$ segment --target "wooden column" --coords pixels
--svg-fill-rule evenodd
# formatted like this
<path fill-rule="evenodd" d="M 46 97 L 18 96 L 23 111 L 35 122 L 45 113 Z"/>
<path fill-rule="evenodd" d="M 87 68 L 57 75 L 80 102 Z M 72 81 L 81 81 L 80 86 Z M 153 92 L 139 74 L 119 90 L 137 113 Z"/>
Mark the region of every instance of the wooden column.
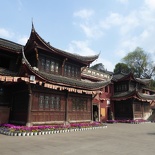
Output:
<path fill-rule="evenodd" d="M 36 58 L 36 67 L 39 68 L 38 63 L 39 59 L 37 46 L 36 48 L 35 46 Z"/>
<path fill-rule="evenodd" d="M 31 85 L 29 84 L 28 88 L 29 86 L 29 95 L 28 93 L 29 98 L 28 103 L 28 107 L 27 120 L 26 126 L 32 126 L 31 121 L 31 113 L 32 99 L 32 94 Z"/>
<path fill-rule="evenodd" d="M 91 105 L 91 121 L 93 121 L 93 96 L 92 94 Z"/>
<path fill-rule="evenodd" d="M 134 100 L 133 98 L 132 106 L 133 116 L 133 121 L 134 119 Z"/>
<path fill-rule="evenodd" d="M 68 120 L 68 95 L 69 97 L 68 92 L 66 89 L 66 96 L 65 109 L 65 121 L 67 124 Z"/>
<path fill-rule="evenodd" d="M 64 76 L 64 70 L 65 64 L 68 59 L 66 58 L 63 60 L 62 67 L 61 75 Z"/>

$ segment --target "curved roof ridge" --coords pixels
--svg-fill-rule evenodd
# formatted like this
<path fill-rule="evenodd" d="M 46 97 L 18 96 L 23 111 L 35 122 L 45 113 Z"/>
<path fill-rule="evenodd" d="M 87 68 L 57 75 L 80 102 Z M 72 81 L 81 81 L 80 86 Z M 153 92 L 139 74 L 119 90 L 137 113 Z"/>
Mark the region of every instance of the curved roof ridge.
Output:
<path fill-rule="evenodd" d="M 155 100 L 155 94 L 149 95 L 151 94 L 146 94 L 138 92 L 137 91 L 137 96 L 143 100 L 150 101 Z"/>
<path fill-rule="evenodd" d="M 47 42 L 39 35 L 35 29 L 33 23 L 32 25 L 31 34 L 34 33 L 35 33 L 35 34 L 42 43 L 43 41 L 43 44 L 51 50 L 53 51 L 60 52 L 66 56 L 74 57 L 74 59 L 83 61 L 84 62 L 89 62 L 89 64 L 94 61 L 99 57 L 100 53 L 95 55 L 89 56 L 82 56 L 76 53 L 76 54 L 71 53 L 67 51 L 66 51 L 56 48 L 49 44 L 49 42 Z"/>

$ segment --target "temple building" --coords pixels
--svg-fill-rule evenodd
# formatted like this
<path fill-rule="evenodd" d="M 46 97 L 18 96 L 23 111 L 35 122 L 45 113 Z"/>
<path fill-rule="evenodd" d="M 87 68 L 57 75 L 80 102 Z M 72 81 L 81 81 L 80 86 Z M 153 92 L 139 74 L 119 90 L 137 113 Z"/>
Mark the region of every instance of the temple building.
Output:
<path fill-rule="evenodd" d="M 122 74 L 114 74 L 112 80 L 114 84 L 114 93 L 111 97 L 111 111 L 113 114 L 113 118 L 116 120 L 126 120 L 128 119 L 133 120 L 137 120 L 139 119 L 144 120 L 148 120 L 155 119 L 155 116 L 152 117 L 154 107 L 155 99 L 155 91 L 149 89 L 149 86 L 151 79 L 145 79 L 135 78 L 132 73 L 126 74 L 120 73 Z"/>
<path fill-rule="evenodd" d="M 56 48 L 50 45 L 50 43 L 45 41 L 36 31 L 32 23 L 32 26 L 30 36 L 25 46 L 0 38 L 0 124 L 8 122 L 11 123 L 30 126 L 38 125 L 66 123 L 77 122 L 88 122 L 93 121 L 93 105 L 92 101 L 100 92 L 105 87 L 112 81 L 110 79 L 92 82 L 88 81 L 81 78 L 81 73 L 83 69 L 89 67 L 91 63 L 97 59 L 99 55 L 89 56 L 81 56 L 77 54 L 73 54 Z"/>
<path fill-rule="evenodd" d="M 118 120 L 126 119 L 136 120 L 134 119 L 155 120 L 155 91 L 148 88 L 151 79 L 145 79 L 135 78 L 132 73 L 128 74 L 114 74 L 107 71 L 101 72 L 90 68 L 90 64 L 96 60 L 100 55 L 88 56 L 82 56 L 64 51 L 54 47 L 44 40 L 36 31 L 32 23 L 31 33 L 26 45 L 21 45 L 11 41 L 0 38 L 0 124 L 4 123 L 8 123 L 31 126 L 37 125 L 58 124 L 86 122 L 96 121 L 105 122 L 108 120 L 113 119 Z"/>

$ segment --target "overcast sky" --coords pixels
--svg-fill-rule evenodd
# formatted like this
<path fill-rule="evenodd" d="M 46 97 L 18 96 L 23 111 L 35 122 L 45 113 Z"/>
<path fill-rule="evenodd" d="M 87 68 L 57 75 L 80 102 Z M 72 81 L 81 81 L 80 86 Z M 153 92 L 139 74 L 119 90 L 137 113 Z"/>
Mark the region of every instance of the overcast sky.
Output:
<path fill-rule="evenodd" d="M 112 71 L 117 63 L 129 52 L 133 51 L 137 47 L 143 48 L 145 52 L 151 53 L 154 57 L 155 53 L 155 0 L 1 0 L 0 9 L 0 37 L 6 39 L 25 45 L 30 34 L 33 20 L 35 29 L 42 38 L 53 46 L 57 48 L 82 55 L 95 55 L 100 53 L 99 59 L 92 64 L 103 63 L 107 70 Z"/>

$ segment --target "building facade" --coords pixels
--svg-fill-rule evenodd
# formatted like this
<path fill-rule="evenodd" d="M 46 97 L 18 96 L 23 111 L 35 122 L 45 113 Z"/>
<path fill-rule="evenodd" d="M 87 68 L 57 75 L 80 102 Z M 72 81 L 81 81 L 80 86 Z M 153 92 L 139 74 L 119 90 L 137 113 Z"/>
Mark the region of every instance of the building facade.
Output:
<path fill-rule="evenodd" d="M 117 74 L 113 75 L 113 79 L 112 80 L 114 84 L 114 93 L 111 97 L 111 109 L 113 113 L 114 117 L 114 119 L 119 120 L 125 119 L 126 120 L 128 119 L 133 120 L 140 119 L 145 120 L 149 120 L 149 119 L 152 115 L 152 105 L 154 105 L 155 99 L 155 92 L 152 90 L 148 88 L 150 81 L 150 79 L 145 79 L 135 78 L 132 73 L 126 74 L 122 74 L 124 73 L 120 74 Z"/>
<path fill-rule="evenodd" d="M 25 46 L 20 45 L 10 41 L 4 39 L 0 39 L 0 105 L 1 109 L 7 109 L 9 114 L 9 118 L 8 119 L 9 123 L 20 124 L 30 126 L 44 124 L 54 124 L 76 122 L 89 122 L 93 120 L 93 108 L 92 101 L 94 97 L 99 93 L 99 91 L 110 83 L 110 80 L 103 81 L 97 82 L 89 82 L 82 80 L 81 76 L 81 72 L 82 68 L 89 67 L 90 63 L 97 59 L 99 55 L 89 56 L 82 56 L 64 51 L 51 46 L 49 42 L 45 42 L 41 37 L 36 31 L 32 25 L 30 36 Z M 1 116 L 1 123 L 4 123 L 4 118 L 3 120 Z"/>

